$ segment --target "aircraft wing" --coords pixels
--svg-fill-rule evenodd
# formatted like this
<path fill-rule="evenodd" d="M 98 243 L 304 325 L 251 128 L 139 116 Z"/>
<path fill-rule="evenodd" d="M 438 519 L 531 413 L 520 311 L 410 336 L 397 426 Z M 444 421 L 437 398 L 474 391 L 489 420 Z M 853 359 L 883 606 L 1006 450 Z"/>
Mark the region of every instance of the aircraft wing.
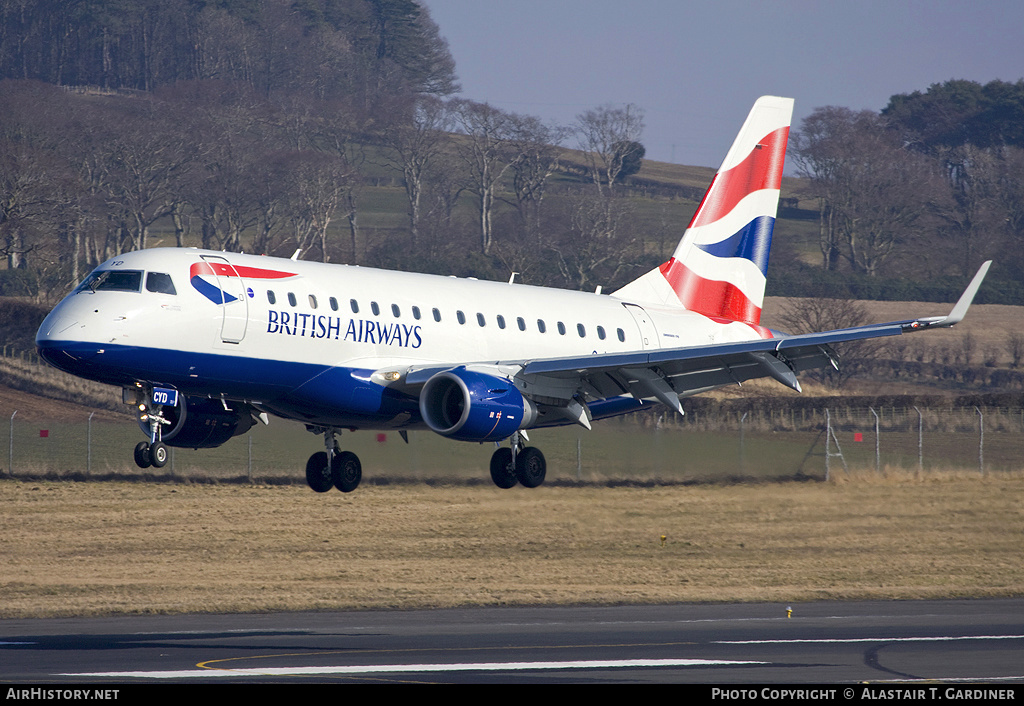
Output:
<path fill-rule="evenodd" d="M 549 412 L 557 412 L 589 428 L 590 414 L 587 402 L 630 395 L 637 399 L 654 399 L 682 413 L 680 398 L 724 386 L 762 377 L 770 377 L 800 392 L 797 372 L 829 365 L 839 366 L 830 344 L 898 335 L 934 328 L 950 327 L 962 320 L 991 264 L 985 262 L 948 315 L 913 319 L 807 334 L 710 345 L 522 361 L 503 361 L 496 364 L 466 366 L 472 369 L 486 370 L 513 379 L 521 392 Z M 420 384 L 447 367 L 411 369 L 404 380 L 407 385 Z"/>

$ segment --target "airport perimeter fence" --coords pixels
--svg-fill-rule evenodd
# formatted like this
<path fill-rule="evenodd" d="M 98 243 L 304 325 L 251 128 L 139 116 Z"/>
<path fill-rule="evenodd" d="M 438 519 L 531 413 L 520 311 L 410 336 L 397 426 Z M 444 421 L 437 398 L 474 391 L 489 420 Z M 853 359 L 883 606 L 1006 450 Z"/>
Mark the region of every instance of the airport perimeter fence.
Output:
<path fill-rule="evenodd" d="M 1024 438 L 1024 409 L 970 408 L 833 408 L 825 410 L 692 413 L 683 417 L 667 414 L 595 422 L 593 431 L 575 427 L 529 430 L 529 445 L 541 448 L 548 461 L 548 483 L 682 483 L 829 477 L 836 474 L 959 471 L 983 475 L 1020 470 Z M 323 437 L 309 433 L 300 425 L 275 419 L 210 450 L 172 449 L 169 463 L 162 469 L 139 470 L 132 461 L 132 448 L 145 437 L 134 423 L 92 420 L 46 422 L 21 416 L 15 411 L 10 417 L 6 452 L 0 456 L 1 476 L 20 478 L 173 478 L 185 481 L 303 483 L 306 458 L 323 448 Z M 365 483 L 442 482 L 489 482 L 488 464 L 495 445 L 450 441 L 428 431 L 410 431 L 406 443 L 397 432 L 342 432 L 339 446 L 360 455 Z"/>

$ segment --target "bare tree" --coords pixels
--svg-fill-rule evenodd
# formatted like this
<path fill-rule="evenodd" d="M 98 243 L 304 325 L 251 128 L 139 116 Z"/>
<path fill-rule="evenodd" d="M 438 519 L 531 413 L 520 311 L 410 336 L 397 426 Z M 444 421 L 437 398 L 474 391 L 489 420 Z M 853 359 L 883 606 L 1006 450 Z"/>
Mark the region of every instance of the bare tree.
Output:
<path fill-rule="evenodd" d="M 850 200 L 842 205 L 839 214 L 839 228 L 846 258 L 855 271 L 874 277 L 898 247 L 915 240 L 922 231 L 928 203 L 933 197 L 934 179 L 930 165 L 918 154 L 895 148 L 885 140 L 877 140 L 869 137 L 861 148 L 862 161 L 847 173 Z"/>
<path fill-rule="evenodd" d="M 884 119 L 870 111 L 855 112 L 845 108 L 828 107 L 818 109 L 804 121 L 802 131 L 796 136 L 794 152 L 800 175 L 809 179 L 810 193 L 819 200 L 819 244 L 825 269 L 835 270 L 843 257 L 855 271 L 874 276 L 899 245 L 912 240 L 918 233 L 929 202 L 935 198 L 936 184 L 932 167 L 924 157 L 898 144 L 895 133 L 887 129 Z"/>
<path fill-rule="evenodd" d="M 623 150 L 623 146 L 629 143 L 639 143 L 644 127 L 643 110 L 631 103 L 619 108 L 608 105 L 584 112 L 577 116 L 575 127 L 579 148 L 586 154 L 589 164 L 591 176 L 599 192 L 603 194 L 606 188 L 610 194 L 623 169 L 628 152 Z"/>
<path fill-rule="evenodd" d="M 467 190 L 476 195 L 479 214 L 480 252 L 485 255 L 490 255 L 493 241 L 493 213 L 497 190 L 501 180 L 516 158 L 513 141 L 515 122 L 513 116 L 485 103 L 480 103 L 463 99 L 456 99 L 451 102 L 455 122 L 465 137 L 455 141 L 456 149 L 468 171 Z"/>
<path fill-rule="evenodd" d="M 1024 274 L 1024 148 L 1011 146 L 1006 146 L 999 150 L 999 179 L 998 200 L 1004 219 L 1005 233 L 1012 257 L 1006 258 L 1014 269 L 1019 280 Z"/>
<path fill-rule="evenodd" d="M 83 132 L 75 123 L 68 93 L 41 83 L 22 81 L 2 81 L 0 85 L 0 254 L 6 256 L 8 269 L 22 269 L 32 272 L 31 280 L 38 285 L 38 295 L 45 299 L 49 289 L 65 291 L 67 287 L 78 279 L 85 235 L 93 204 L 76 167 L 74 147 L 83 136 Z"/>
<path fill-rule="evenodd" d="M 408 219 L 413 249 L 419 246 L 422 204 L 425 185 L 424 180 L 429 167 L 449 145 L 449 135 L 452 125 L 452 117 L 445 103 L 434 96 L 419 96 L 412 107 L 410 119 L 397 118 L 385 126 L 383 136 L 386 144 L 392 148 L 397 156 L 397 168 L 401 170 L 405 190 L 408 201 Z"/>
<path fill-rule="evenodd" d="M 516 209 L 522 221 L 527 242 L 540 247 L 542 228 L 541 220 L 543 203 L 549 179 L 557 168 L 563 150 L 559 145 L 567 133 L 566 129 L 549 127 L 537 118 L 530 116 L 515 116 L 511 140 L 516 156 L 511 166 L 513 191 Z"/>
<path fill-rule="evenodd" d="M 979 148 L 969 143 L 957 146 L 937 148 L 938 158 L 945 167 L 948 187 L 944 198 L 936 199 L 933 205 L 933 212 L 942 222 L 941 233 L 954 248 L 961 275 L 968 278 L 980 262 L 991 254 L 999 236 L 1003 235 L 1005 216 L 999 206 L 1000 176 L 999 160 L 992 150 Z"/>
<path fill-rule="evenodd" d="M 591 192 L 579 192 L 565 202 L 569 209 L 568 227 L 551 237 L 546 243 L 548 252 L 552 253 L 566 286 L 577 289 L 591 289 L 598 284 L 607 285 L 616 281 L 620 272 L 633 266 L 628 253 L 632 250 L 634 242 L 623 225 L 632 213 L 629 201 L 622 199 L 613 199 Z"/>
<path fill-rule="evenodd" d="M 803 334 L 864 325 L 871 320 L 865 305 L 854 300 L 827 298 L 800 298 L 788 300 L 779 317 L 779 327 L 791 334 Z M 839 369 L 827 368 L 806 373 L 833 387 L 842 388 L 852 376 L 861 371 L 863 361 L 873 358 L 881 344 L 876 340 L 863 340 L 844 343 L 835 347 L 841 359 Z"/>
<path fill-rule="evenodd" d="M 626 265 L 624 255 L 629 245 L 620 230 L 627 208 L 616 196 L 614 187 L 626 167 L 626 159 L 637 151 L 628 145 L 638 145 L 643 129 L 643 111 L 635 105 L 629 104 L 620 108 L 608 105 L 584 112 L 577 116 L 574 130 L 579 147 L 585 154 L 589 164 L 589 172 L 595 188 L 595 196 L 581 194 L 573 200 L 570 231 L 557 246 L 558 260 L 564 276 L 577 287 L 588 287 L 599 271 L 615 264 L 602 280 L 606 284 Z"/>
<path fill-rule="evenodd" d="M 328 229 L 351 184 L 353 173 L 343 159 L 323 152 L 307 151 L 291 154 L 289 171 L 292 183 L 290 214 L 297 249 L 308 250 L 315 244 L 319 246 L 322 262 L 329 262 Z"/>
<path fill-rule="evenodd" d="M 181 188 L 185 171 L 191 166 L 194 155 L 189 148 L 189 130 L 185 120 L 186 112 L 176 113 L 173 105 L 146 98 L 126 100 L 110 118 L 117 121 L 117 128 L 105 154 L 109 178 L 106 195 L 110 206 L 120 208 L 124 219 L 124 229 L 135 249 L 146 249 L 150 225 L 170 213 L 169 204 L 173 201 L 172 194 Z"/>
<path fill-rule="evenodd" d="M 822 267 L 828 271 L 837 270 L 841 259 L 841 245 L 836 222 L 836 205 L 840 198 L 840 175 L 849 156 L 843 149 L 843 136 L 845 128 L 854 118 L 853 112 L 846 108 L 828 106 L 817 109 L 803 121 L 800 131 L 791 136 L 792 147 L 790 154 L 797 166 L 798 175 L 805 178 L 809 186 L 808 191 L 819 203 L 819 246 L 822 256 Z"/>
<path fill-rule="evenodd" d="M 461 195 L 465 188 L 461 161 L 450 148 L 441 152 L 429 163 L 425 180 L 424 202 L 425 206 L 421 221 L 422 234 L 420 251 L 432 258 L 437 258 L 447 251 L 452 240 L 451 235 L 455 227 L 455 208 Z"/>
<path fill-rule="evenodd" d="M 1005 341 L 1005 348 L 1011 360 L 1011 368 L 1019 368 L 1024 357 L 1024 335 L 1017 332 L 1012 332 L 1007 334 Z"/>

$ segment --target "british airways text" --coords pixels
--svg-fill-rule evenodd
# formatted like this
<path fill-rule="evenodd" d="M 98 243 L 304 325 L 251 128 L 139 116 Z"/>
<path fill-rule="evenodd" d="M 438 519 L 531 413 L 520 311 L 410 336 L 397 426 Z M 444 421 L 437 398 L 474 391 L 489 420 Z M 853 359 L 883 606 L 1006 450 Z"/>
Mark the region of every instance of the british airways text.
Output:
<path fill-rule="evenodd" d="M 349 320 L 342 336 L 342 318 L 334 316 L 271 310 L 268 313 L 268 322 L 267 333 L 322 339 L 327 338 L 340 339 L 353 342 L 389 345 L 412 348 L 419 348 L 422 344 L 421 325 L 410 326 L 398 323 L 387 323 L 371 320 Z"/>

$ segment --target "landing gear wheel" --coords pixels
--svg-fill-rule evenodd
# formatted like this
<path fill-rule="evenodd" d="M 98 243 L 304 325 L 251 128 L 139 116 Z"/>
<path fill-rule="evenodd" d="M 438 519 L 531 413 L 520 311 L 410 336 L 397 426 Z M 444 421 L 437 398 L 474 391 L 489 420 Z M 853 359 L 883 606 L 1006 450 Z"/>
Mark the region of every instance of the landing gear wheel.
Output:
<path fill-rule="evenodd" d="M 312 455 L 307 462 L 306 467 L 306 477 L 307 483 L 311 489 L 319 493 L 323 493 L 329 491 L 332 486 L 332 475 L 326 452 L 317 452 Z"/>
<path fill-rule="evenodd" d="M 148 455 L 150 464 L 156 468 L 161 468 L 165 466 L 168 460 L 168 449 L 162 442 L 157 442 L 149 446 Z"/>
<path fill-rule="evenodd" d="M 520 483 L 526 488 L 535 488 L 543 484 L 546 474 L 546 460 L 539 449 L 532 447 L 525 447 L 516 456 L 515 473 Z"/>
<path fill-rule="evenodd" d="M 357 488 L 361 480 L 361 464 L 356 454 L 347 451 L 334 454 L 331 464 L 331 477 L 334 487 L 343 492 L 352 492 Z"/>
<path fill-rule="evenodd" d="M 138 443 L 134 450 L 134 461 L 139 468 L 144 469 L 151 466 L 151 462 L 149 450 L 149 443 L 144 441 Z"/>
<path fill-rule="evenodd" d="M 515 468 L 513 461 L 511 448 L 506 447 L 502 447 L 497 449 L 491 457 L 490 466 L 490 471 L 491 477 L 496 486 L 503 489 L 508 489 L 514 487 L 518 481 Z"/>

